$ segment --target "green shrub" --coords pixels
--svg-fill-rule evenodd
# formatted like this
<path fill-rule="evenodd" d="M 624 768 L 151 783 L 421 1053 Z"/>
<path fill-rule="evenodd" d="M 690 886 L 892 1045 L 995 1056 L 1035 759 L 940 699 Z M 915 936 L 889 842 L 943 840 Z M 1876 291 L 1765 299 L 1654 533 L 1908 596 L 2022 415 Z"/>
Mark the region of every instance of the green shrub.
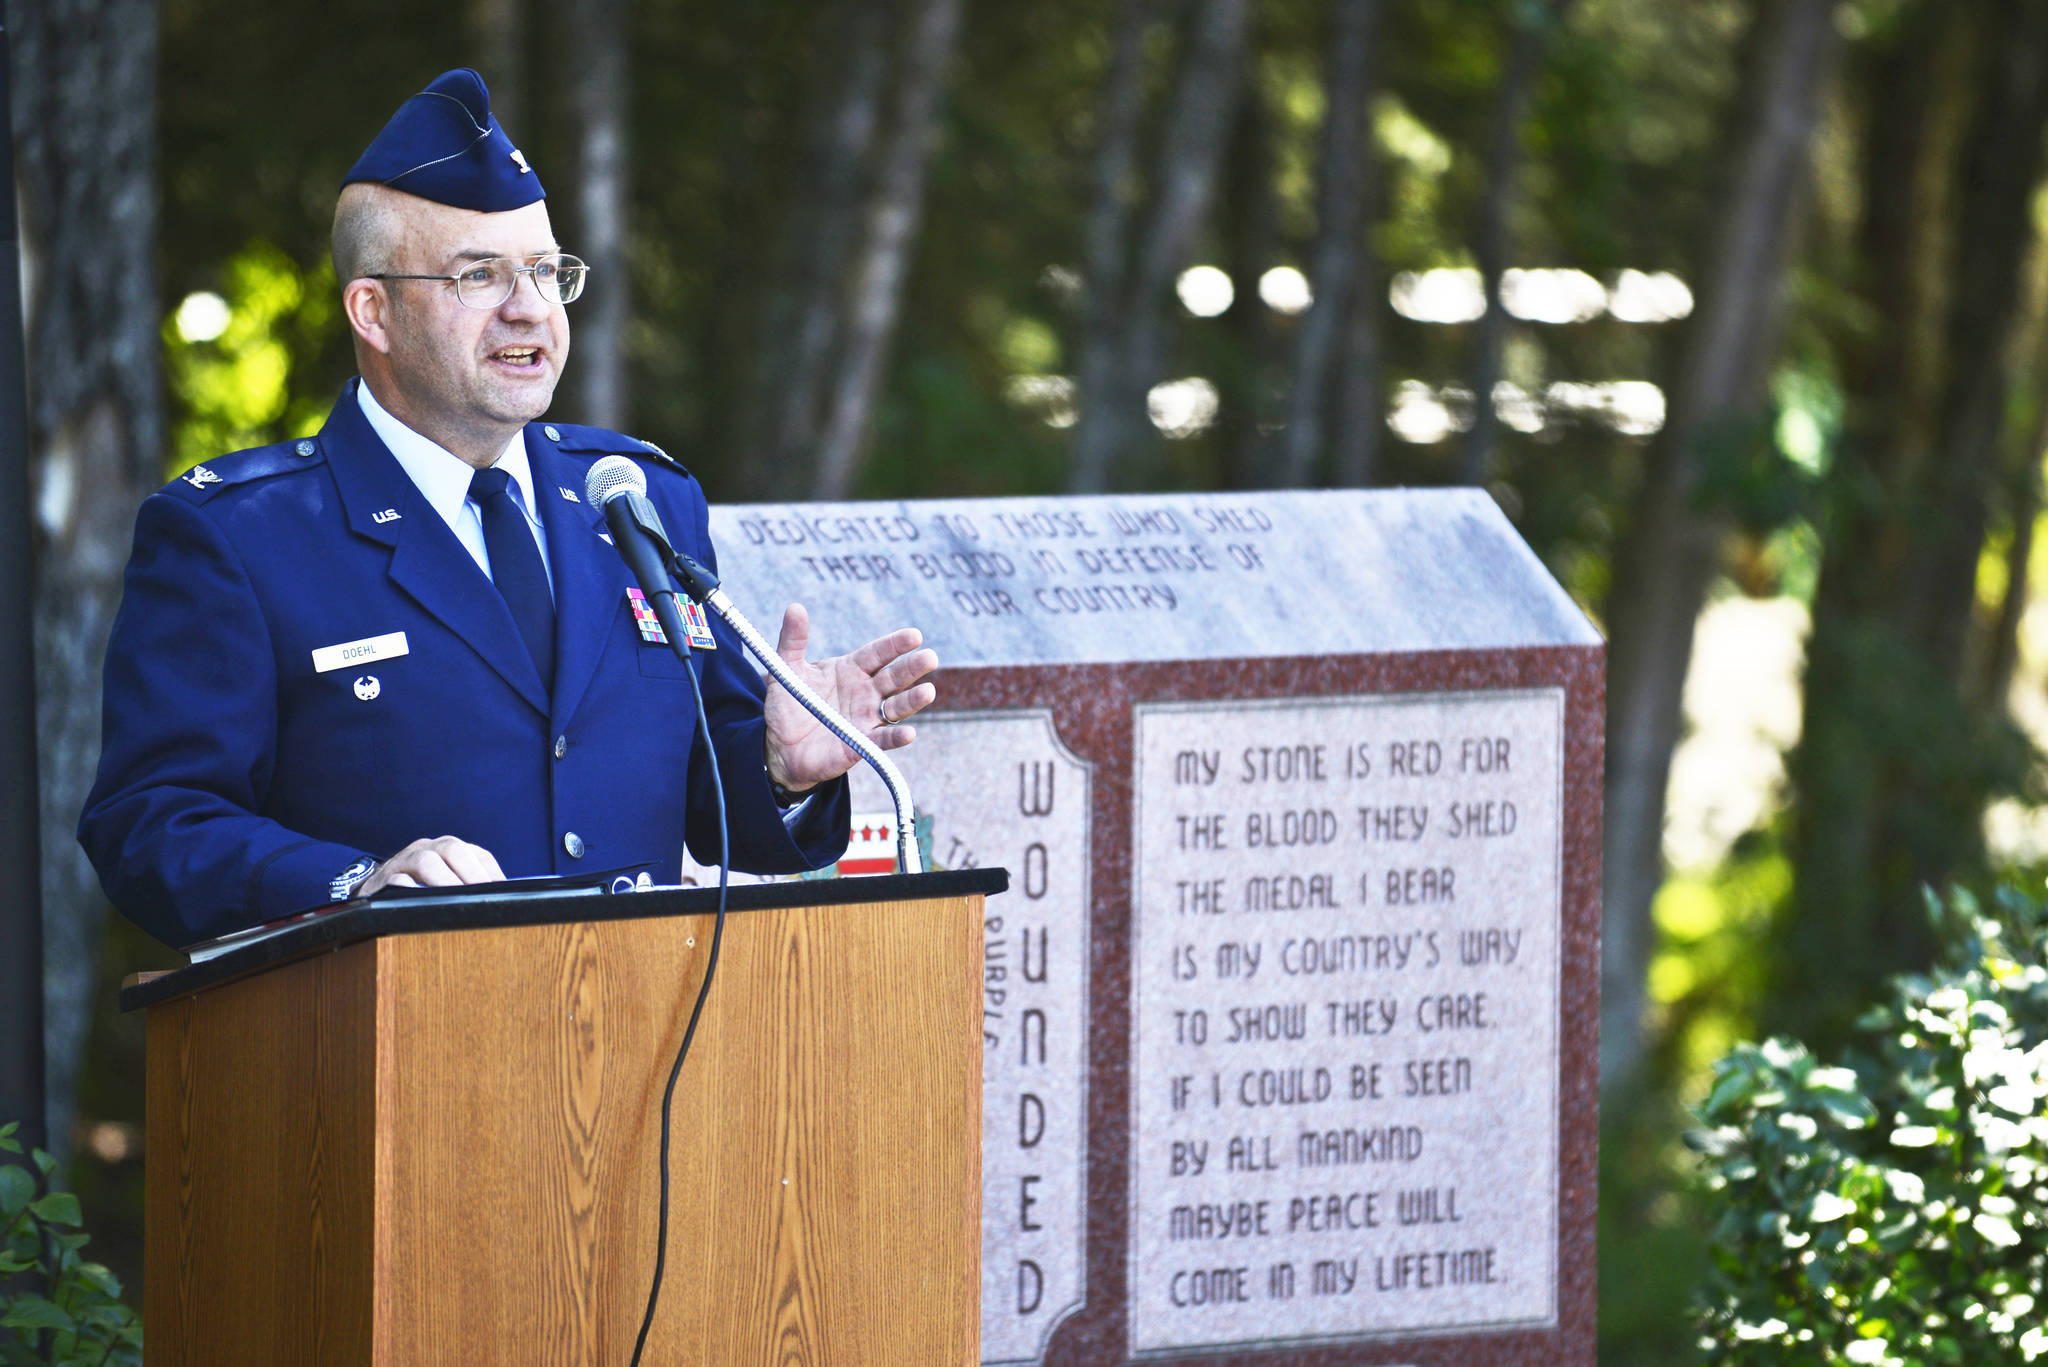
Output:
<path fill-rule="evenodd" d="M 1795 1042 L 1740 1046 L 1718 1064 L 1692 1145 L 1703 1152 L 1712 1208 L 1715 1279 L 1699 1303 L 1703 1349 L 1715 1363 L 1990 1364 L 2048 1360 L 2048 972 L 2048 918 L 2041 903 L 2007 889 L 1986 909 L 1966 892 L 1928 903 L 1944 948 L 1937 970 L 1894 980 L 1887 1000 L 1860 1020 L 1849 1066 L 1823 1066 Z"/>
<path fill-rule="evenodd" d="M 68 1192 L 43 1190 L 56 1164 L 47 1154 L 36 1149 L 31 1156 L 36 1172 L 18 1164 L 0 1163 L 0 1365 L 21 1367 L 142 1367 L 142 1329 L 138 1317 L 120 1300 L 121 1284 L 105 1267 L 84 1261 L 78 1252 L 90 1238 L 78 1229 L 81 1219 L 77 1198 Z M 0 1125 L 0 1153 L 20 1155 L 23 1147 L 14 1137 L 18 1124 Z"/>

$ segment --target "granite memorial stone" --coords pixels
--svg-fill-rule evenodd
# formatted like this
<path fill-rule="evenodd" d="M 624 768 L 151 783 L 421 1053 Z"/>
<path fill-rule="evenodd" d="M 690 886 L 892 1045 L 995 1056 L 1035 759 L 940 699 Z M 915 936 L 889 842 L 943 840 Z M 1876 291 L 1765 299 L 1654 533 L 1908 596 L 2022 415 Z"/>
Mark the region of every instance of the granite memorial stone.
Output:
<path fill-rule="evenodd" d="M 818 656 L 913 622 L 942 656 L 941 698 L 900 760 L 918 802 L 921 841 L 936 868 L 1005 865 L 1014 881 L 984 925 L 983 1361 L 992 1364 L 1592 1362 L 1599 811 L 1603 651 L 1599 637 L 1484 493 L 1437 489 L 714 507 L 711 524 L 728 593 L 764 625 L 792 598 L 812 609 Z M 887 797 L 859 772 L 847 873 L 887 866 Z"/>

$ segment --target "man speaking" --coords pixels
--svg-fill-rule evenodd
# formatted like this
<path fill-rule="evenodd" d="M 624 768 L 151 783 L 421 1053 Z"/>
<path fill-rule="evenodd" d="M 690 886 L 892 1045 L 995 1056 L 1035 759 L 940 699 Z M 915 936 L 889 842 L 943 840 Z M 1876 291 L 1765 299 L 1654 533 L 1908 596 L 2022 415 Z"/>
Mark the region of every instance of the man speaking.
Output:
<path fill-rule="evenodd" d="M 688 473 L 653 446 L 610 431 L 542 422 L 570 350 L 566 306 L 581 294 L 588 269 L 554 239 L 539 177 L 491 116 L 483 80 L 469 69 L 448 72 L 403 105 L 343 180 L 332 245 L 359 368 L 317 436 L 236 453 L 191 469 L 144 503 L 107 658 L 102 765 L 80 822 L 80 838 L 114 904 L 161 940 L 181 946 L 393 884 L 445 885 L 613 870 L 675 882 L 685 843 L 701 862 L 717 862 L 716 795 L 696 738 L 691 684 L 583 492 L 590 465 L 609 454 L 633 457 L 676 547 L 714 565 L 703 492 Z M 721 622 L 688 651 L 701 682 L 730 818 L 732 866 L 758 872 L 796 872 L 837 858 L 850 826 L 844 776 L 856 758 L 777 686 L 766 689 Z M 783 619 L 778 652 L 883 749 L 914 739 L 904 721 L 933 701 L 936 658 L 907 627 L 830 661 L 803 663 L 810 624 L 794 603 Z"/>

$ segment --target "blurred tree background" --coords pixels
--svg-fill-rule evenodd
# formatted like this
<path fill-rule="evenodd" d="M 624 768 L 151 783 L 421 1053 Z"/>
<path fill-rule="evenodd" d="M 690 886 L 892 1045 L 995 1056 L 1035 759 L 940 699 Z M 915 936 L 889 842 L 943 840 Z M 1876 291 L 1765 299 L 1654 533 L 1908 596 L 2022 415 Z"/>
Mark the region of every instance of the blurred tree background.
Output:
<path fill-rule="evenodd" d="M 710 8 L 640 0 L 473 0 L 446 8 L 373 0 L 287 10 L 246 0 L 53 0 L 16 15 L 15 125 L 22 174 L 37 465 L 53 1119 L 107 1260 L 139 1283 L 140 1024 L 112 1008 L 118 974 L 166 958 L 104 910 L 69 838 L 91 765 L 99 656 L 135 503 L 152 482 L 223 450 L 314 430 L 352 368 L 326 245 L 337 180 L 393 108 L 442 68 L 474 64 L 545 183 L 560 239 L 596 265 L 558 412 L 653 438 L 694 468 L 714 498 L 891 497 L 1295 486 L 1483 484 L 1610 639 L 1603 1025 L 1602 1359 L 1677 1362 L 1696 1352 L 1682 1306 L 1706 1264 L 1679 1133 L 1714 1060 L 1738 1039 L 1785 1029 L 1827 1055 L 1888 973 L 1927 964 L 1921 885 L 1983 882 L 2042 862 L 2048 647 L 2035 548 L 2048 429 L 2048 7 L 2025 0 L 787 0 Z"/>

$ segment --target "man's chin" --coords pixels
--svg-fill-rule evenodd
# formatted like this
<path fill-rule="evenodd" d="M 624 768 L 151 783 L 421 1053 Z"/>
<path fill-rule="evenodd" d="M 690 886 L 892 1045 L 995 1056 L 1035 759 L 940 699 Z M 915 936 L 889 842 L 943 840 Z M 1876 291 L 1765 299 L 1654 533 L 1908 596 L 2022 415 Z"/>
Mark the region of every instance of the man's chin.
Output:
<path fill-rule="evenodd" d="M 554 373 L 528 380 L 500 381 L 492 386 L 492 407 L 495 416 L 504 421 L 522 424 L 538 419 L 547 412 L 551 405 L 558 378 Z"/>

